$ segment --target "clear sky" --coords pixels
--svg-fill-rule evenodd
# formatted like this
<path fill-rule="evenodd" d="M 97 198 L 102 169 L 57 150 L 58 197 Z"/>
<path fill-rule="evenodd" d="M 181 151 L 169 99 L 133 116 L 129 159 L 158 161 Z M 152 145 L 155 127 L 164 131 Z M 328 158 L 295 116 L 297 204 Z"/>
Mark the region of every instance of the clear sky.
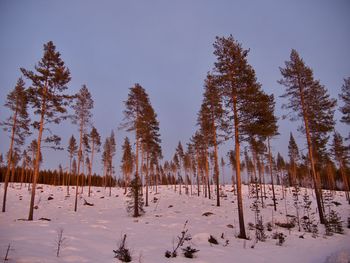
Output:
<path fill-rule="evenodd" d="M 281 78 L 278 67 L 283 66 L 293 48 L 297 50 L 306 62 L 314 71 L 315 78 L 327 87 L 332 97 L 336 98 L 345 77 L 350 76 L 350 2 L 346 0 L 325 1 L 321 0 L 295 1 L 231 1 L 180 0 L 176 1 L 155 0 L 141 1 L 72 1 L 68 0 L 54 1 L 24 1 L 0 0 L 0 99 L 3 106 L 7 92 L 12 90 L 20 74 L 20 66 L 31 70 L 43 55 L 43 43 L 52 40 L 71 72 L 72 80 L 68 85 L 71 93 L 77 92 L 82 84 L 86 84 L 92 94 L 95 103 L 93 120 L 104 141 L 113 128 L 116 132 L 119 157 L 122 140 L 127 134 L 116 129 L 122 121 L 123 101 L 127 99 L 128 89 L 135 83 L 140 83 L 148 93 L 159 120 L 163 151 L 165 159 L 170 159 L 179 140 L 185 144 L 195 131 L 196 116 L 200 106 L 206 72 L 212 69 L 215 59 L 212 45 L 216 36 L 227 36 L 231 33 L 246 49 L 250 49 L 248 60 L 255 70 L 264 90 L 268 93 L 274 93 L 277 100 L 277 116 L 284 114 L 280 108 L 282 100 L 277 97 L 282 94 L 282 88 L 276 81 Z M 304 144 L 303 137 L 295 131 L 297 124 L 286 121 L 279 121 L 281 136 L 273 141 L 274 152 L 280 151 L 286 157 L 289 133 L 293 131 L 302 148 Z M 61 152 L 45 151 L 43 168 L 56 168 L 60 162 L 64 168 L 68 162 L 67 151 Z M 78 136 L 77 128 L 67 121 L 51 129 L 62 136 L 62 145 L 66 147 L 69 136 Z M 7 134 L 0 130 L 0 152 L 5 153 L 8 148 Z M 8 116 L 8 111 L 1 105 L 0 120 Z M 233 146 L 231 141 L 221 148 L 222 155 Z M 337 125 L 342 134 L 347 134 L 348 127 Z M 94 171 L 100 171 L 100 157 L 98 155 Z"/>

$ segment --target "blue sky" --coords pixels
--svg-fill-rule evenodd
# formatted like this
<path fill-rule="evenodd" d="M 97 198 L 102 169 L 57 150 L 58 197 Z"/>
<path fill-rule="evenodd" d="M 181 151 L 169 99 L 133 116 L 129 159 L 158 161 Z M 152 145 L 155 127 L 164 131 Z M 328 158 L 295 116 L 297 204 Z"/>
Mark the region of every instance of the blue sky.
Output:
<path fill-rule="evenodd" d="M 76 93 L 82 84 L 86 84 L 92 94 L 95 103 L 93 120 L 103 139 L 114 129 L 117 137 L 118 153 L 120 157 L 120 145 L 126 135 L 133 136 L 117 129 L 122 120 L 123 102 L 127 99 L 128 89 L 135 83 L 139 83 L 147 90 L 160 122 L 163 151 L 165 159 L 171 158 L 179 139 L 185 144 L 195 131 L 196 116 L 200 106 L 206 72 L 211 70 L 215 59 L 212 45 L 216 36 L 227 36 L 231 33 L 246 49 L 250 49 L 248 60 L 255 70 L 259 81 L 267 93 L 273 93 L 277 99 L 276 112 L 279 117 L 284 113 L 280 108 L 282 100 L 277 97 L 282 94 L 283 89 L 276 81 L 281 78 L 278 67 L 282 66 L 294 47 L 314 71 L 315 78 L 327 87 L 332 97 L 337 98 L 344 78 L 350 76 L 350 15 L 350 2 L 346 0 L 326 1 L 188 1 L 67 1 L 19 1 L 1 0 L 0 5 L 0 97 L 3 105 L 6 95 L 14 86 L 20 74 L 19 67 L 32 69 L 42 56 L 42 45 L 51 39 L 72 73 L 72 80 L 69 84 L 70 93 Z M 289 133 L 293 131 L 302 148 L 305 142 L 302 135 L 296 132 L 297 123 L 279 120 L 281 136 L 273 141 L 274 152 L 280 151 L 286 157 Z M 66 151 L 60 152 L 47 151 L 44 155 L 44 168 L 57 168 L 59 163 L 66 167 L 68 160 Z M 65 121 L 62 125 L 51 128 L 62 137 L 62 145 L 67 146 L 67 138 L 73 134 L 78 137 L 77 127 Z M 5 153 L 8 148 L 7 134 L 0 130 L 0 152 Z M 231 141 L 221 147 L 222 155 L 233 146 Z M 8 116 L 7 110 L 0 106 L 0 120 Z M 348 126 L 336 125 L 343 135 L 347 134 Z M 96 172 L 100 171 L 100 156 L 95 162 Z"/>

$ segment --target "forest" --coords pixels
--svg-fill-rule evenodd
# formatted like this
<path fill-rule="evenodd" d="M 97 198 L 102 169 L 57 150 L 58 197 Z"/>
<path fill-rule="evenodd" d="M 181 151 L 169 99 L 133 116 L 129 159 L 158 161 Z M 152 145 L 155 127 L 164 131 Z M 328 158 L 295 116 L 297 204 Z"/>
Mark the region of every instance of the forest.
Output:
<path fill-rule="evenodd" d="M 215 37 L 213 45 L 214 63 L 203 81 L 202 102 L 197 114 L 196 131 L 186 142 L 179 141 L 171 160 L 163 160 L 159 119 L 146 89 L 139 82 L 129 88 L 128 96 L 124 101 L 123 121 L 106 138 L 102 139 L 92 117 L 94 102 L 88 87 L 83 84 L 78 93 L 72 94 L 69 90 L 71 74 L 54 43 L 50 41 L 44 44 L 42 57 L 32 69 L 20 68 L 22 75 L 3 103 L 11 115 L 2 118 L 1 125 L 8 135 L 9 147 L 8 152 L 0 154 L 0 174 L 2 193 L 2 212 L 6 214 L 9 206 L 7 195 L 16 188 L 29 190 L 30 196 L 28 221 L 35 220 L 35 206 L 39 185 L 49 185 L 61 188 L 65 196 L 74 196 L 74 211 L 78 212 L 82 205 L 81 199 L 85 198 L 84 206 L 96 187 L 105 188 L 106 196 L 112 197 L 114 190 L 130 197 L 126 207 L 132 217 L 142 217 L 146 208 L 155 200 L 152 194 L 160 192 L 166 187 L 179 196 L 193 196 L 214 201 L 217 208 L 223 206 L 222 202 L 227 199 L 227 191 L 233 194 L 232 209 L 237 209 L 237 239 L 248 240 L 252 238 L 246 230 L 253 227 L 257 242 L 266 239 L 264 232 L 265 228 L 261 210 L 269 206 L 277 213 L 277 209 L 283 209 L 283 200 L 289 194 L 297 214 L 284 223 L 286 228 L 296 227 L 310 233 L 317 233 L 317 228 L 322 226 L 328 234 L 344 232 L 342 222 L 350 222 L 350 217 L 344 218 L 333 208 L 339 201 L 337 193 L 342 195 L 343 207 L 350 204 L 349 134 L 343 135 L 336 130 L 335 110 L 342 114 L 340 121 L 349 127 L 350 121 L 350 77 L 345 76 L 338 98 L 332 98 L 321 80 L 315 79 L 313 71 L 294 48 L 279 69 L 280 77 L 277 81 L 284 93 L 280 98 L 265 92 L 248 60 L 249 51 L 232 36 Z M 290 131 L 288 149 L 288 158 L 284 158 L 281 153 L 272 151 L 272 139 L 279 135 L 279 126 L 275 111 L 276 100 L 283 101 L 283 118 L 298 126 L 298 131 L 305 143 L 297 145 L 294 134 Z M 42 154 L 43 147 L 66 151 L 68 163 L 54 170 L 44 170 L 40 168 L 46 157 Z M 54 125 L 70 122 L 77 126 L 76 133 L 72 134 L 67 145 L 61 145 L 60 134 L 55 134 Z M 125 130 L 130 136 L 123 138 L 121 163 L 115 161 L 117 144 L 115 134 L 119 130 Z M 308 210 L 308 196 L 304 190 L 308 188 L 316 200 L 315 212 L 317 216 L 302 216 L 302 209 Z M 249 196 L 255 219 L 253 225 L 246 218 L 245 194 Z M 220 159 L 219 148 L 229 140 L 235 146 Z M 92 173 L 95 162 L 101 162 L 103 169 L 100 174 Z M 198 251 L 188 246 L 184 256 L 193 257 Z M 166 257 L 176 257 L 176 250 L 166 252 Z M 284 243 L 284 234 L 275 237 Z M 36 139 L 29 142 L 25 139 L 33 135 Z M 225 172 L 225 167 L 230 167 L 230 173 Z"/>

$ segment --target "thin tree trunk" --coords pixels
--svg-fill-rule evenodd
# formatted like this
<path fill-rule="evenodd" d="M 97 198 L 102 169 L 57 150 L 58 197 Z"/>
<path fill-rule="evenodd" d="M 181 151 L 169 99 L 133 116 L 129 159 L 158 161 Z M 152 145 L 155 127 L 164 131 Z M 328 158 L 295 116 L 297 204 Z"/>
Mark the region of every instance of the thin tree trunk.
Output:
<path fill-rule="evenodd" d="M 309 123 L 307 113 L 305 107 L 303 89 L 299 82 L 299 88 L 301 100 L 303 115 L 304 122 L 306 135 L 308 148 L 308 153 L 311 167 L 312 177 L 314 181 L 315 188 L 315 192 L 318 210 L 321 225 L 325 223 L 322 205 L 321 196 L 322 191 L 320 188 L 318 177 L 316 173 L 315 165 L 313 155 L 313 150 L 310 133 L 309 127 Z"/>
<path fill-rule="evenodd" d="M 147 150 L 146 157 L 146 177 L 145 179 L 146 183 L 145 181 L 146 187 L 146 197 L 145 206 L 148 207 L 148 196 L 149 192 L 148 194 L 149 188 L 149 153 Z"/>
<path fill-rule="evenodd" d="M 213 135 L 214 142 L 213 140 L 214 146 L 214 175 L 216 179 L 216 183 L 217 201 L 217 206 L 220 206 L 220 199 L 219 174 L 218 156 L 216 132 L 216 129 L 214 121 L 212 123 L 213 132 L 214 137 Z"/>
<path fill-rule="evenodd" d="M 269 163 L 269 167 L 271 179 L 272 190 L 273 196 L 274 211 L 277 211 L 276 199 L 275 195 L 274 182 L 272 168 L 272 159 L 270 143 L 270 139 L 268 136 L 267 140 L 268 144 Z"/>
<path fill-rule="evenodd" d="M 77 212 L 77 207 L 78 193 L 79 181 L 80 171 L 80 167 L 82 156 L 82 144 L 83 132 L 83 128 L 81 124 L 80 129 L 80 138 L 78 154 L 77 174 L 76 179 L 76 187 L 75 200 L 74 211 Z"/>
<path fill-rule="evenodd" d="M 39 132 L 37 142 L 37 149 L 35 163 L 34 170 L 32 187 L 31 192 L 31 196 L 30 203 L 28 220 L 31 221 L 33 220 L 33 215 L 34 205 L 36 190 L 36 186 L 39 173 L 40 157 L 41 145 L 42 135 L 44 127 L 44 119 L 46 108 L 46 92 L 47 88 L 45 84 L 44 90 L 42 106 L 41 113 L 41 117 L 40 121 Z"/>
<path fill-rule="evenodd" d="M 8 157 L 8 161 L 5 178 L 4 192 L 3 199 L 2 212 L 5 212 L 6 210 L 6 204 L 8 185 L 9 181 L 10 169 L 12 161 L 12 156 L 14 141 L 16 127 L 17 123 L 17 119 L 18 107 L 16 107 L 16 110 L 13 117 L 13 122 L 11 135 L 11 139 L 9 152 Z M 15 103 L 18 104 L 18 103 L 19 102 Z"/>
<path fill-rule="evenodd" d="M 91 177 L 93 161 L 94 156 L 94 152 L 95 144 L 93 140 L 92 144 L 91 159 L 89 165 L 89 172 L 88 185 L 89 183 L 88 192 L 88 197 L 90 197 L 91 193 Z"/>
<path fill-rule="evenodd" d="M 241 182 L 240 165 L 240 150 L 239 135 L 238 124 L 239 126 L 238 120 L 237 103 L 237 99 L 234 95 L 233 100 L 234 121 L 235 133 L 235 145 L 236 161 L 236 165 L 237 187 L 237 193 L 238 215 L 239 219 L 240 231 L 239 238 L 246 239 L 247 239 L 245 230 L 244 219 L 243 211 L 242 192 Z"/>

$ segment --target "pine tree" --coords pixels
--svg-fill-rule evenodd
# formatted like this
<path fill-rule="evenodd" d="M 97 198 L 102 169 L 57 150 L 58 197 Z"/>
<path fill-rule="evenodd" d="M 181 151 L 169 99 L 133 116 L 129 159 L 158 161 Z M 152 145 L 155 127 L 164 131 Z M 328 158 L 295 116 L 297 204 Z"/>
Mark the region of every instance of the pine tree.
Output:
<path fill-rule="evenodd" d="M 99 152 L 100 151 L 101 141 L 100 135 L 95 127 L 92 127 L 92 129 L 89 135 L 89 139 L 91 144 L 91 157 L 88 164 L 89 166 L 88 184 L 89 184 L 88 195 L 90 198 L 91 190 L 91 175 L 93 166 L 94 156 L 95 152 Z"/>
<path fill-rule="evenodd" d="M 135 177 L 139 177 L 139 156 L 140 142 L 142 135 L 142 125 L 145 112 L 145 108 L 149 106 L 149 101 L 148 96 L 144 88 L 140 84 L 136 84 L 129 89 L 128 99 L 124 103 L 126 108 L 123 113 L 124 113 L 124 121 L 121 125 L 121 128 L 123 128 L 127 131 L 135 131 L 135 140 L 136 144 L 135 155 Z M 135 210 L 135 214 L 138 214 L 138 205 L 133 206 Z"/>
<path fill-rule="evenodd" d="M 72 135 L 69 140 L 69 144 L 67 148 L 67 150 L 69 154 L 69 172 L 67 180 L 67 196 L 69 196 L 69 193 L 70 179 L 71 181 L 70 177 L 72 173 L 72 160 L 77 153 L 78 147 L 76 143 L 76 140 L 73 135 Z"/>
<path fill-rule="evenodd" d="M 298 147 L 296 143 L 292 133 L 290 133 L 290 136 L 288 148 L 288 154 L 290 159 L 289 163 L 291 167 L 291 171 L 290 173 L 291 177 L 290 177 L 289 181 L 292 186 L 295 186 L 297 183 L 297 177 L 296 179 L 297 171 L 297 163 L 300 157 L 299 156 L 299 152 Z"/>
<path fill-rule="evenodd" d="M 214 54 L 218 60 L 214 64 L 214 72 L 221 90 L 224 96 L 225 105 L 227 109 L 230 122 L 230 130 L 232 131 L 234 140 L 236 157 L 237 195 L 238 212 L 239 218 L 240 232 L 239 237 L 245 239 L 247 238 L 245 230 L 242 199 L 240 163 L 240 143 L 251 127 L 261 117 L 257 115 L 262 112 L 258 110 L 260 106 L 259 98 L 262 93 L 260 85 L 256 79 L 254 69 L 247 63 L 247 57 L 249 50 L 244 50 L 241 45 L 231 36 L 227 38 L 223 37 L 217 37 L 214 46 Z"/>
<path fill-rule="evenodd" d="M 342 86 L 341 90 L 341 94 L 339 94 L 340 99 L 343 101 L 344 104 L 341 108 L 340 106 L 340 110 L 343 115 L 341 119 L 341 122 L 343 122 L 349 125 L 350 123 L 350 77 L 344 79 L 344 83 Z"/>
<path fill-rule="evenodd" d="M 331 146 L 331 151 L 334 159 L 338 164 L 341 175 L 346 196 L 346 198 L 350 204 L 349 184 L 348 177 L 346 174 L 347 166 L 348 165 L 349 151 L 348 147 L 344 146 L 342 137 L 338 132 L 334 132 L 332 145 Z"/>
<path fill-rule="evenodd" d="M 8 186 L 10 171 L 11 166 L 13 162 L 13 156 L 14 148 L 23 145 L 25 139 L 29 134 L 29 119 L 27 111 L 27 106 L 28 100 L 24 82 L 21 77 L 17 82 L 15 87 L 7 96 L 5 106 L 10 110 L 12 115 L 4 121 L 0 123 L 1 126 L 3 126 L 4 130 L 11 133 L 10 140 L 10 145 L 9 152 L 7 160 L 7 167 L 5 176 L 4 181 L 4 191 L 2 208 L 2 212 L 6 212 L 6 202 Z"/>
<path fill-rule="evenodd" d="M 75 200 L 74 209 L 75 213 L 77 210 L 78 192 L 79 184 L 79 180 L 81 163 L 83 162 L 83 139 L 87 129 L 91 124 L 92 113 L 91 112 L 94 103 L 90 93 L 86 85 L 83 85 L 77 94 L 76 93 L 75 103 L 73 107 L 75 114 L 73 118 L 73 124 L 78 124 L 79 137 L 78 156 L 77 165 L 76 188 Z"/>
<path fill-rule="evenodd" d="M 286 92 L 281 96 L 284 98 L 289 98 L 289 102 L 283 105 L 283 108 L 292 110 L 291 120 L 303 119 L 303 125 L 301 129 L 305 133 L 308 149 L 308 154 L 312 176 L 314 182 L 316 198 L 320 221 L 323 225 L 324 221 L 324 215 L 322 205 L 322 192 L 320 184 L 320 179 L 316 169 L 315 154 L 321 150 L 314 147 L 321 146 L 325 143 L 319 141 L 327 138 L 327 133 L 333 129 L 334 123 L 333 116 L 335 103 L 335 100 L 329 98 L 326 90 L 319 82 L 314 80 L 312 71 L 304 62 L 296 51 L 292 50 L 290 57 L 290 61 L 285 61 L 285 68 L 279 67 L 283 78 L 277 82 L 286 87 Z"/>
<path fill-rule="evenodd" d="M 205 90 L 203 96 L 203 100 L 199 114 L 198 119 L 198 124 L 200 125 L 201 129 L 207 136 L 208 140 L 208 144 L 214 147 L 214 175 L 216 184 L 217 202 L 217 206 L 220 206 L 219 178 L 219 176 L 218 144 L 220 143 L 220 132 L 226 132 L 226 123 L 224 117 L 225 116 L 222 103 L 222 98 L 219 87 L 215 81 L 215 79 L 212 75 L 208 74 L 205 83 Z"/>
<path fill-rule="evenodd" d="M 60 53 L 56 51 L 55 45 L 51 41 L 44 45 L 44 54 L 42 58 L 35 67 L 35 72 L 21 68 L 23 75 L 27 78 L 32 81 L 32 86 L 28 89 L 29 95 L 29 101 L 34 109 L 34 114 L 39 116 L 39 121 L 34 122 L 34 127 L 39 130 L 37 142 L 38 147 L 36 155 L 36 160 L 34 172 L 28 220 L 33 220 L 33 214 L 36 186 L 37 181 L 39 174 L 39 164 L 38 162 L 42 145 L 42 140 L 48 143 L 54 143 L 57 147 L 61 139 L 56 135 L 52 135 L 43 140 L 44 129 L 47 130 L 46 124 L 53 123 L 58 124 L 65 118 L 64 114 L 68 111 L 66 109 L 72 97 L 64 93 L 70 80 L 70 73 L 60 56 Z"/>
<path fill-rule="evenodd" d="M 184 155 L 183 147 L 182 146 L 181 141 L 179 141 L 179 142 L 176 149 L 176 155 L 178 159 L 179 179 L 179 193 L 181 196 L 182 185 L 183 179 L 182 175 L 182 171 Z"/>
<path fill-rule="evenodd" d="M 108 164 L 109 178 L 108 176 L 109 182 L 109 196 L 111 196 L 111 191 L 113 180 L 114 168 L 113 163 L 113 159 L 115 155 L 116 151 L 116 142 L 114 132 L 112 129 L 108 142 L 109 142 L 109 149 Z"/>

